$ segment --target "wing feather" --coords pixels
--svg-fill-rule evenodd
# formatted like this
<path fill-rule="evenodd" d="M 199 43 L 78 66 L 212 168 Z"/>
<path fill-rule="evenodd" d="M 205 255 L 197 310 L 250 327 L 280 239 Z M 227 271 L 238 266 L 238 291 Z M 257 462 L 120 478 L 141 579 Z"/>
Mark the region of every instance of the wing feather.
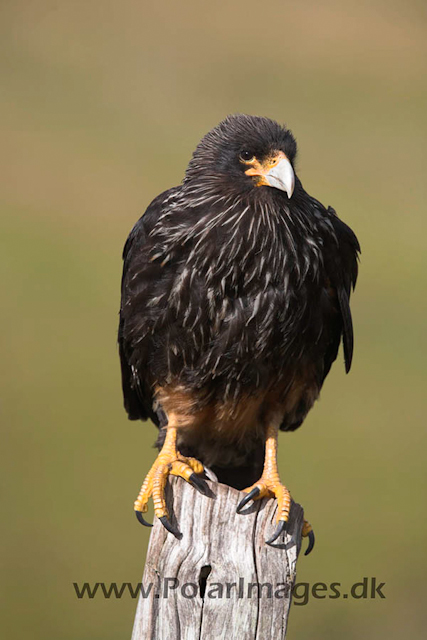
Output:
<path fill-rule="evenodd" d="M 344 352 L 345 369 L 348 374 L 352 363 L 354 341 L 352 317 L 350 309 L 350 295 L 355 286 L 358 273 L 358 256 L 360 252 L 360 245 L 353 231 L 345 223 L 340 220 L 333 209 L 329 206 L 328 210 L 333 225 L 338 246 L 329 252 L 327 265 L 331 284 L 336 291 L 342 323 L 342 337 Z"/>
<path fill-rule="evenodd" d="M 130 420 L 134 420 L 151 418 L 158 425 L 159 418 L 153 406 L 153 396 L 152 389 L 145 375 L 149 367 L 149 363 L 143 358 L 144 350 L 138 350 L 138 371 L 133 363 L 133 355 L 135 344 L 134 333 L 126 311 L 134 296 L 135 288 L 143 287 L 152 276 L 149 263 L 141 259 L 146 245 L 148 236 L 162 210 L 162 205 L 176 187 L 160 194 L 149 206 L 146 211 L 133 228 L 125 244 L 123 252 L 123 270 L 121 288 L 121 301 L 118 337 L 119 353 L 121 365 L 122 385 L 124 404 Z M 135 281 L 130 292 L 129 280 L 134 278 Z M 144 309 L 140 309 L 140 316 L 144 318 Z M 135 265 L 139 266 L 135 270 Z"/>

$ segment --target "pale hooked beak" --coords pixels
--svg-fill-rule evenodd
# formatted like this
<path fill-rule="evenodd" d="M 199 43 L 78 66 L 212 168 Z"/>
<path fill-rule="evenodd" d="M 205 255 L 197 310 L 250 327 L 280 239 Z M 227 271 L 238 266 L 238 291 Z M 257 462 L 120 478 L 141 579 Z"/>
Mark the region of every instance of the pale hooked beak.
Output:
<path fill-rule="evenodd" d="M 242 161 L 250 167 L 245 171 L 246 175 L 253 177 L 256 186 L 267 186 L 276 188 L 286 192 L 289 199 L 292 196 L 295 184 L 295 175 L 291 164 L 284 152 L 280 151 L 261 162 L 259 162 L 255 156 L 247 161 Z"/>
<path fill-rule="evenodd" d="M 292 196 L 295 184 L 295 175 L 291 164 L 287 158 L 283 158 L 272 168 L 264 175 L 265 179 L 268 183 L 268 185 L 287 192 L 288 198 Z"/>

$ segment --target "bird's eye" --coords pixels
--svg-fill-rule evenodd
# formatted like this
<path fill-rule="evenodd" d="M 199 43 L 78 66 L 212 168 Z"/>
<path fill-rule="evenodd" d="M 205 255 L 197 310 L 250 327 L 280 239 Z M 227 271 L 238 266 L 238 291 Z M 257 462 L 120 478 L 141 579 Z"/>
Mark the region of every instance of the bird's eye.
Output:
<path fill-rule="evenodd" d="M 242 160 L 244 162 L 249 162 L 254 160 L 255 158 L 254 154 L 252 152 L 245 150 L 243 150 L 240 154 L 240 160 Z"/>

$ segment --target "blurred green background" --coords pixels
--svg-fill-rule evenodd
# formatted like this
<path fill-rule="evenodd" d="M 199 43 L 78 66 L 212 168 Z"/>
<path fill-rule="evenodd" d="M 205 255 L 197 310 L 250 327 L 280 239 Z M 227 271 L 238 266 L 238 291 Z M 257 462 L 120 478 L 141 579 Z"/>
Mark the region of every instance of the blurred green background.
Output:
<path fill-rule="evenodd" d="M 244 112 L 268 116 L 289 124 L 299 142 L 298 174 L 307 190 L 338 213 L 358 233 L 362 247 L 361 274 L 353 301 L 356 347 L 352 373 L 346 378 L 341 355 L 303 429 L 280 437 L 280 465 L 283 478 L 315 527 L 318 542 L 314 554 L 298 561 L 298 581 L 354 583 L 369 575 L 385 582 L 385 600 L 316 600 L 292 609 L 288 639 L 425 638 L 426 516 L 425 359 L 426 223 L 426 4 L 415 0 L 338 2 L 297 1 L 184 2 L 3 0 L 1 9 L 2 135 L 0 260 L 2 265 L 2 465 L 4 505 L 2 512 L 2 572 L 3 638 L 106 640 L 131 637 L 135 600 L 77 600 L 72 581 L 139 582 L 149 535 L 135 520 L 131 506 L 154 455 L 155 427 L 128 422 L 122 406 L 116 338 L 122 247 L 130 228 L 154 196 L 181 180 L 191 153 L 201 136 L 229 113 Z"/>

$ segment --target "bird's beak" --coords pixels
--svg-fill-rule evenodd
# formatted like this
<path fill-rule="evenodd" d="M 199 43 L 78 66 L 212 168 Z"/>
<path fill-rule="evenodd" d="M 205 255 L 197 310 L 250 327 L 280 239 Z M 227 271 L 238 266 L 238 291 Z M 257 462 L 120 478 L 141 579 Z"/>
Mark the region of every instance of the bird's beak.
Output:
<path fill-rule="evenodd" d="M 289 199 L 292 196 L 295 184 L 295 175 L 291 164 L 287 158 L 283 158 L 272 168 L 265 174 L 265 178 L 269 186 L 277 188 L 286 192 Z"/>
<path fill-rule="evenodd" d="M 255 177 L 257 186 L 270 186 L 285 191 L 290 199 L 292 196 L 295 184 L 295 175 L 291 163 L 283 152 L 280 152 L 261 163 L 255 158 L 247 163 L 251 165 L 249 169 L 245 171 L 246 175 Z"/>

